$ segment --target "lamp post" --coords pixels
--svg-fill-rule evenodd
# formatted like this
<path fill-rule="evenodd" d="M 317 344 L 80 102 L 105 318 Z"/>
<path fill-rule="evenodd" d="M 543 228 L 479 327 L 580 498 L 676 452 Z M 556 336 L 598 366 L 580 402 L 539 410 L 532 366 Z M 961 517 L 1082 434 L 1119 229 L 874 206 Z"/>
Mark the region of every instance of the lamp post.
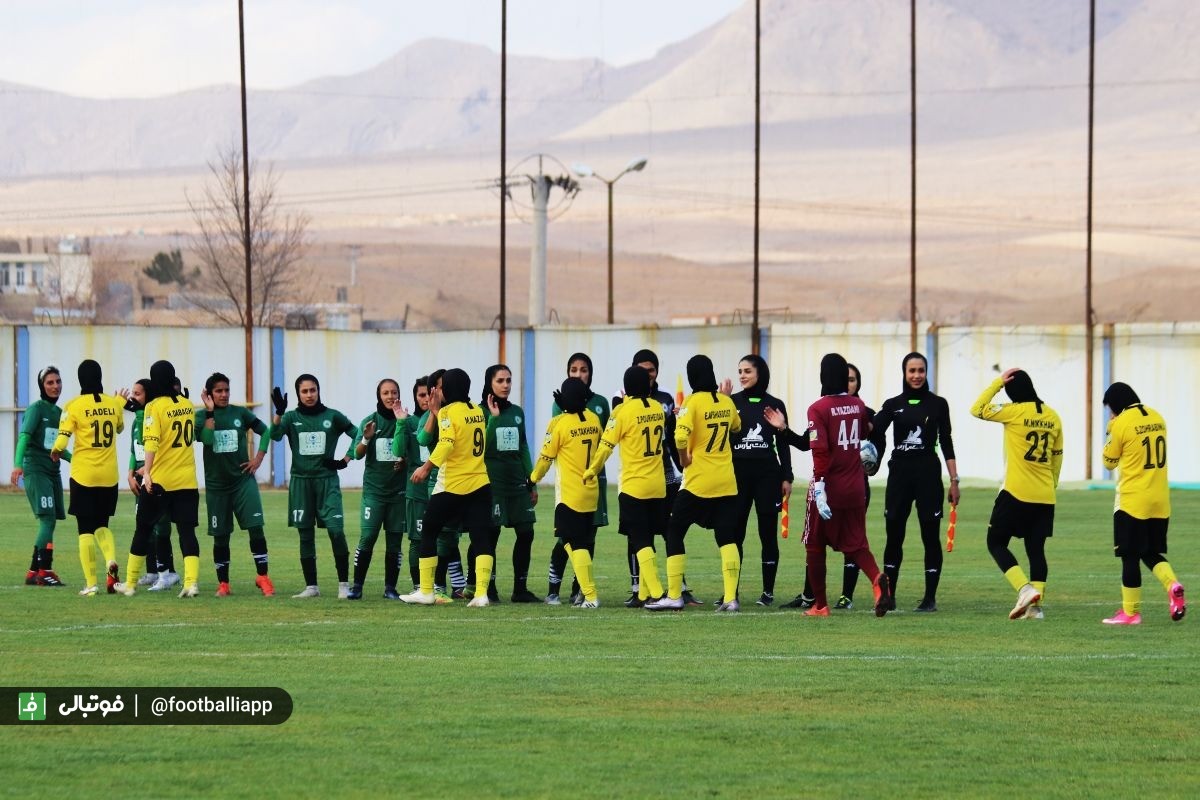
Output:
<path fill-rule="evenodd" d="M 607 281 L 607 322 L 611 325 L 614 321 L 614 279 L 613 218 L 613 187 L 621 177 L 630 172 L 642 171 L 647 164 L 648 158 L 642 157 L 630 161 L 623 170 L 611 179 L 606 179 L 597 173 L 589 166 L 585 164 L 574 164 L 572 169 L 577 175 L 584 178 L 593 177 L 605 184 L 607 188 L 608 214 L 608 227 L 607 234 L 608 240 Z"/>

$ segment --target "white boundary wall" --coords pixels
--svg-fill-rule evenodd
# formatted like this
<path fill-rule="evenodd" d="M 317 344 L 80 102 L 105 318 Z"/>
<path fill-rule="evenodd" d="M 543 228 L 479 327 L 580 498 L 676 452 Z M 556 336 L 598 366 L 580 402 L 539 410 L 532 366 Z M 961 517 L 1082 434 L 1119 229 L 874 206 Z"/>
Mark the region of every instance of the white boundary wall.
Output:
<path fill-rule="evenodd" d="M 1066 442 L 1063 481 L 1084 480 L 1084 332 L 1082 326 L 991 328 L 923 328 L 918 349 L 930 357 L 933 388 L 949 400 L 960 473 L 965 477 L 998 480 L 1004 472 L 1000 427 L 969 417 L 969 406 L 1000 369 L 1018 365 L 1031 373 L 1039 392 L 1063 417 Z M 480 397 L 483 372 L 499 351 L 497 331 L 406 332 L 260 331 L 255 331 L 257 414 L 267 419 L 271 386 L 278 380 L 296 403 L 292 385 L 297 373 L 312 372 L 321 382 L 324 403 L 345 413 L 356 423 L 374 408 L 374 386 L 382 376 L 397 378 L 406 405 L 410 405 L 413 379 L 441 366 L 461 366 L 472 376 L 472 399 Z M 62 370 L 68 399 L 77 393 L 76 367 L 83 358 L 96 358 L 104 368 L 106 390 L 114 390 L 146 375 L 151 361 L 170 357 L 195 400 L 206 376 L 217 369 L 232 378 L 234 403 L 243 397 L 244 349 L 241 329 L 67 327 L 0 327 L 0 359 L 11 367 L 0 371 L 0 476 L 9 476 L 15 444 L 18 377 L 24 378 L 28 398 L 36 398 L 36 371 L 52 362 Z M 653 348 L 660 358 L 660 386 L 673 395 L 688 358 L 701 352 L 713 358 L 718 378 L 736 378 L 737 361 L 750 349 L 750 329 L 745 325 L 661 329 L 544 327 L 531 331 L 509 331 L 506 362 L 515 370 L 513 401 L 525 407 L 531 449 L 535 458 L 549 417 L 551 394 L 565 376 L 567 356 L 576 351 L 588 352 L 596 366 L 593 389 L 609 398 L 621 392 L 622 376 L 636 349 Z M 1123 379 L 1167 418 L 1171 432 L 1171 475 L 1173 483 L 1200 483 L 1200 454 L 1185 445 L 1200 436 L 1194 400 L 1200 393 L 1200 323 L 1123 325 L 1097 329 L 1095 343 L 1093 477 L 1104 478 L 1100 456 L 1107 416 L 1099 405 L 1105 385 Z M 862 369 L 866 402 L 875 408 L 901 388 L 901 358 L 909 351 L 907 323 L 775 325 L 764 335 L 763 352 L 772 368 L 771 392 L 784 399 L 797 430 L 807 405 L 819 395 L 819 360 L 827 352 L 838 351 Z M 355 463 L 341 475 L 345 486 L 361 485 L 361 464 Z M 811 467 L 807 455 L 793 452 L 796 475 L 803 480 Z M 128 456 L 127 433 L 122 438 L 122 469 Z M 272 475 L 265 463 L 258 478 L 267 483 Z M 616 474 L 619 452 L 609 473 Z"/>

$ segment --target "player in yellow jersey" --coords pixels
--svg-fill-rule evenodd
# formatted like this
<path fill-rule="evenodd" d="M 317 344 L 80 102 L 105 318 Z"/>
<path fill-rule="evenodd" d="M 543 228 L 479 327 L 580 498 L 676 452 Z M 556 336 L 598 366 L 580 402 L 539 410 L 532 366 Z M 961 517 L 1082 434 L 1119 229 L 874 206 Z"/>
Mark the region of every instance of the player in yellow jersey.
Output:
<path fill-rule="evenodd" d="M 687 363 L 688 381 L 693 393 L 680 409 L 677 420 L 675 440 L 684 468 L 683 482 L 674 504 L 667 534 L 667 595 L 658 601 L 644 605 L 648 611 L 681 610 L 685 604 L 682 595 L 682 580 L 686 565 L 684 538 L 692 523 L 712 529 L 720 551 L 724 588 L 723 601 L 717 608 L 717 612 L 738 612 L 739 604 L 736 597 L 740 571 L 740 558 L 737 545 L 736 479 L 733 468 L 730 435 L 741 430 L 740 417 L 729 395 L 731 388 L 728 381 L 719 390 L 711 360 L 705 355 L 695 355 Z"/>
<path fill-rule="evenodd" d="M 131 544 L 126 583 L 117 585 L 117 590 L 127 596 L 135 594 L 138 579 L 146 566 L 146 560 L 157 523 L 165 518 L 175 525 L 184 562 L 181 598 L 198 597 L 199 547 L 197 536 L 199 495 L 193 444 L 196 439 L 196 410 L 192 403 L 180 393 L 174 367 L 169 361 L 159 360 L 152 365 L 150 371 L 151 396 L 145 408 L 143 427 L 145 462 L 139 471 L 143 479 L 133 540 Z"/>
<path fill-rule="evenodd" d="M 470 378 L 464 370 L 456 368 L 445 371 L 441 378 L 441 390 L 431 390 L 431 412 L 436 408 L 439 440 L 427 461 L 415 470 L 410 479 L 414 485 L 425 481 L 434 465 L 440 469 L 422 520 L 422 530 L 436 532 L 456 523 L 468 531 L 475 554 L 475 595 L 468 607 L 485 607 L 490 604 L 487 592 L 494 564 L 494 548 L 491 535 L 492 506 L 490 485 L 484 459 L 486 444 L 486 411 L 470 402 Z M 420 586 L 416 591 L 400 596 L 401 601 L 412 604 L 433 605 L 438 601 L 434 592 L 434 576 L 437 565 L 437 535 L 422 535 L 419 562 Z"/>
<path fill-rule="evenodd" d="M 650 398 L 652 384 L 650 374 L 644 367 L 633 365 L 626 370 L 623 378 L 625 397 L 621 404 L 616 405 L 590 466 L 584 474 L 585 481 L 593 480 L 616 447 L 621 446 L 621 464 L 619 501 L 620 529 L 627 535 L 638 566 L 637 604 L 629 607 L 641 607 L 648 601 L 657 601 L 665 594 L 658 574 L 653 538 L 661 529 L 667 514 L 663 507 L 666 501 L 666 484 L 662 458 L 667 417 L 660 401 Z"/>
<path fill-rule="evenodd" d="M 548 426 L 541 452 L 528 479 L 536 485 L 556 461 L 558 465 L 555 484 L 556 501 L 554 520 L 555 531 L 572 563 L 583 597 L 581 607 L 593 609 L 600 605 L 594 580 L 591 555 L 586 546 L 592 540 L 593 520 L 598 504 L 599 489 L 595 471 L 588 473 L 598 449 L 602 430 L 599 418 L 587 405 L 591 391 L 580 378 L 567 378 L 553 396 L 562 413 L 552 418 Z"/>
<path fill-rule="evenodd" d="M 1186 611 L 1184 589 L 1165 557 L 1170 510 L 1166 422 L 1160 414 L 1142 403 L 1133 389 L 1124 383 L 1118 382 L 1109 386 L 1102 400 L 1112 415 L 1103 452 L 1104 467 L 1118 472 L 1114 518 L 1114 553 L 1122 562 L 1122 607 L 1111 617 L 1103 620 L 1107 625 L 1140 625 L 1141 585 L 1140 561 L 1146 565 L 1167 591 L 1171 620 L 1182 620 Z"/>
<path fill-rule="evenodd" d="M 103 394 L 101 367 L 95 360 L 87 359 L 80 363 L 77 371 L 81 393 L 64 408 L 50 456 L 55 462 L 66 449 L 70 436 L 76 439 L 69 484 L 70 498 L 68 513 L 76 517 L 79 536 L 79 550 L 85 585 L 79 595 L 89 596 L 97 594 L 97 576 L 95 548 L 99 548 L 106 561 L 109 593 L 113 593 L 119 579 L 114 537 L 107 524 L 116 511 L 119 478 L 117 434 L 124 430 L 124 410 L 129 393 L 123 388 L 114 395 Z"/>
<path fill-rule="evenodd" d="M 1063 459 L 1062 425 L 1058 414 L 1038 397 L 1030 377 L 1024 370 L 1013 368 L 1006 371 L 986 388 L 971 408 L 972 416 L 1004 425 L 1005 480 L 995 501 L 987 533 L 988 550 L 1017 594 L 1016 603 L 1008 618 L 1041 620 L 1045 616 L 1039 602 L 1044 596 L 1048 570 L 1045 549 L 1046 539 L 1052 536 L 1057 487 Z M 1028 577 L 1009 548 L 1012 537 L 1022 538 L 1029 563 Z M 1002 387 L 1012 403 L 994 404 L 993 399 Z"/>

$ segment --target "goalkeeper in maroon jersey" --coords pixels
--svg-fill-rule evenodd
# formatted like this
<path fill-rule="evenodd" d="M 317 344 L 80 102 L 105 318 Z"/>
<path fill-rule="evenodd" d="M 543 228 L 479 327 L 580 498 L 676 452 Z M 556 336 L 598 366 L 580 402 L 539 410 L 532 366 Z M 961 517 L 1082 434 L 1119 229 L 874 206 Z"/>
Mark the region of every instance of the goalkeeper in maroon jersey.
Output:
<path fill-rule="evenodd" d="M 833 352 L 821 360 L 822 397 L 808 408 L 808 438 L 813 460 L 813 478 L 810 484 L 804 537 L 808 566 L 808 576 L 816 598 L 813 607 L 804 613 L 809 616 L 829 616 L 826 583 L 826 546 L 842 553 L 872 581 L 876 600 L 875 613 L 880 617 L 895 608 L 886 574 L 881 572 L 867 542 L 865 480 L 860 454 L 860 442 L 865 441 L 870 420 L 864 402 L 848 393 L 848 366 L 843 357 Z M 801 437 L 787 428 L 783 415 L 773 409 L 764 409 L 764 419 L 777 429 L 788 444 L 798 447 Z"/>

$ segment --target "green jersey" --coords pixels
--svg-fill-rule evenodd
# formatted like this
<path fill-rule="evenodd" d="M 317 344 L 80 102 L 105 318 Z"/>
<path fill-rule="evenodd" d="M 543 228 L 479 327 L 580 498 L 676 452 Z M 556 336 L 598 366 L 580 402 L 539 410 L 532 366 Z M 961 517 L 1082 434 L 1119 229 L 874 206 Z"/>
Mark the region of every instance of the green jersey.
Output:
<path fill-rule="evenodd" d="M 143 432 L 144 418 L 144 407 L 136 410 L 131 430 L 131 445 L 129 469 L 134 470 L 139 469 L 145 462 L 145 453 Z"/>
<path fill-rule="evenodd" d="M 34 473 L 55 476 L 60 474 L 60 465 L 51 459 L 49 454 L 57 437 L 62 410 L 57 405 L 39 398 L 28 406 L 24 414 L 21 431 L 28 439 L 24 452 L 22 467 L 26 473 Z"/>
<path fill-rule="evenodd" d="M 532 469 L 526 433 L 525 416 L 520 406 L 510 404 L 496 416 L 489 416 L 486 432 L 485 464 L 493 491 L 497 494 L 511 494 L 525 491 Z"/>
<path fill-rule="evenodd" d="M 425 424 L 431 412 L 427 411 L 422 414 L 417 427 L 416 439 L 420 447 L 431 452 L 437 445 L 440 435 L 436 425 L 433 432 L 425 431 Z M 435 490 L 440 468 L 434 465 L 429 473 L 426 487 L 427 497 Z"/>
<path fill-rule="evenodd" d="M 279 425 L 271 427 L 270 438 L 275 441 L 287 438 L 292 456 L 291 477 L 324 478 L 337 475 L 323 462 L 334 458 L 335 445 L 339 436 L 344 433 L 353 439 L 358 433 L 352 422 L 339 411 L 326 408 L 315 414 L 303 414 L 295 409 L 285 412 Z"/>
<path fill-rule="evenodd" d="M 375 422 L 376 430 L 374 438 L 366 444 L 366 451 L 364 456 L 363 493 L 382 500 L 399 500 L 406 495 L 406 471 L 394 469 L 401 457 L 393 453 L 393 444 L 399 424 L 394 416 L 386 416 L 376 411 L 361 422 L 353 443 L 353 452 L 362 438 L 362 431 L 369 422 Z"/>
<path fill-rule="evenodd" d="M 261 437 L 258 450 L 265 453 L 269 447 L 268 427 L 249 410 L 241 406 L 229 405 L 222 408 L 214 408 L 211 413 L 205 410 L 197 411 L 196 426 L 200 433 L 199 437 L 203 445 L 203 458 L 206 486 L 210 489 L 232 489 L 241 482 L 246 474 L 242 466 L 250 460 L 248 453 L 247 432 L 252 430 Z M 214 421 L 214 428 L 209 431 L 206 422 L 210 415 Z"/>
<path fill-rule="evenodd" d="M 428 411 L 419 416 L 414 414 L 397 423 L 393 443 L 393 455 L 404 459 L 407 467 L 405 472 L 407 497 L 412 500 L 424 501 L 428 499 L 428 485 L 413 485 L 410 480 L 413 472 L 427 461 L 431 451 L 429 447 L 419 443 L 417 434 L 423 425 Z"/>

